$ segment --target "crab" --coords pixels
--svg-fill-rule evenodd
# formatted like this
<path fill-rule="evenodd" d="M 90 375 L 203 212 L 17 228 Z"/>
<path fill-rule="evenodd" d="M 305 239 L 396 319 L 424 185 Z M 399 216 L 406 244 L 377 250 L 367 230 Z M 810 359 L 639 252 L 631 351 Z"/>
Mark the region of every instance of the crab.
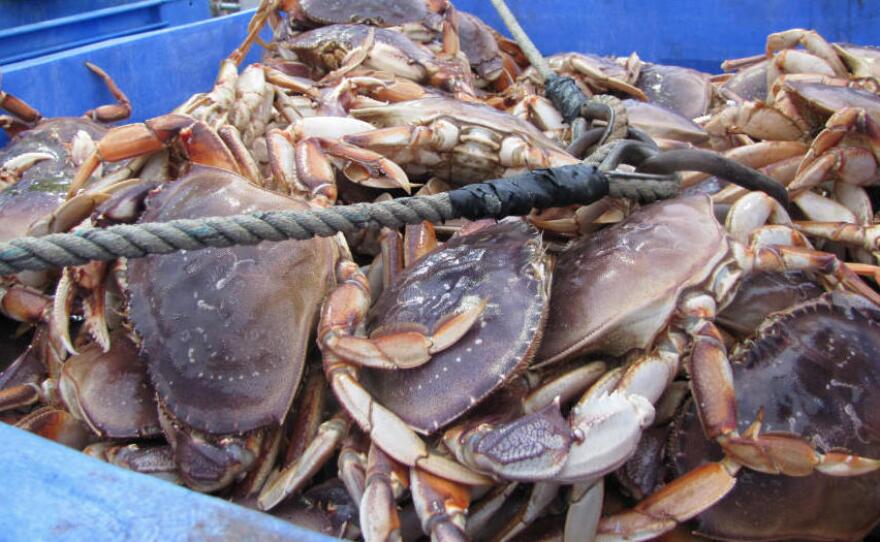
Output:
<path fill-rule="evenodd" d="M 880 381 L 880 369 L 873 354 L 880 348 L 880 333 L 877 328 L 880 307 L 857 294 L 836 290 L 789 307 L 767 318 L 752 339 L 736 347 L 731 361 L 732 379 L 739 393 L 730 413 L 744 434 L 756 436 L 759 424 L 770 449 L 799 435 L 827 454 L 845 457 L 847 452 L 876 457 L 879 451 L 877 410 L 872 394 L 863 392 Z M 694 402 L 690 400 L 674 425 L 668 451 L 674 474 L 681 476 L 632 509 L 601 520 L 598 540 L 656 536 L 680 523 L 696 516 L 698 534 L 712 538 L 760 540 L 794 539 L 809 540 L 860 540 L 880 521 L 877 465 L 850 456 L 844 469 L 828 469 L 790 457 L 769 461 L 761 471 L 741 470 L 735 479 L 727 477 L 717 461 L 732 474 L 736 472 L 736 459 L 724 458 L 718 447 L 705 439 Z M 750 427 L 745 418 L 757 416 L 759 423 Z M 864 476 L 846 477 L 860 470 Z"/>
<path fill-rule="evenodd" d="M 870 111 L 876 110 L 878 101 L 876 94 L 863 89 L 854 82 L 809 74 L 796 74 L 779 77 L 770 88 L 770 97 L 765 101 L 748 101 L 726 107 L 704 121 L 704 126 L 713 138 L 713 146 L 719 149 L 727 148 L 730 144 L 729 137 L 735 136 L 778 141 L 807 141 L 829 116 L 845 107 L 860 107 Z M 751 138 L 739 141 L 750 142 Z"/>
<path fill-rule="evenodd" d="M 341 3 L 331 3 L 312 0 L 299 0 L 284 3 L 282 7 L 290 19 L 293 28 L 307 29 L 336 24 L 364 24 L 397 31 L 415 42 L 428 46 L 434 52 L 441 55 L 455 54 L 460 47 L 477 76 L 477 84 L 482 87 L 503 79 L 502 84 L 509 83 L 510 76 L 518 70 L 515 63 L 501 50 L 495 33 L 481 20 L 473 15 L 455 10 L 449 2 L 433 0 L 396 0 L 392 2 L 377 2 L 373 0 Z"/>
<path fill-rule="evenodd" d="M 743 71 L 761 66 L 752 73 L 762 72 L 767 90 L 771 87 L 780 76 L 787 74 L 813 74 L 838 78 L 848 78 L 853 75 L 848 68 L 848 64 L 858 65 L 857 57 L 858 53 L 848 53 L 843 49 L 828 42 L 816 31 L 797 28 L 771 34 L 767 37 L 765 54 L 740 59 L 728 60 L 722 66 L 724 70 L 739 69 Z M 848 54 L 849 62 L 845 61 Z M 804 49 L 798 49 L 799 45 Z"/>
<path fill-rule="evenodd" d="M 635 356 L 632 361 L 597 384 L 613 394 L 636 395 L 654 404 L 678 372 L 684 352 L 692 351 L 687 360 L 693 392 L 700 405 L 700 417 L 707 434 L 745 466 L 765 471 L 767 462 L 807 464 L 823 472 L 856 473 L 860 461 L 843 455 L 818 453 L 798 438 L 766 439 L 759 433 L 740 435 L 729 411 L 735 396 L 725 349 L 713 319 L 730 302 L 742 278 L 755 271 L 781 271 L 798 270 L 819 273 L 828 286 L 854 291 L 876 302 L 880 297 L 834 256 L 809 249 L 804 239 L 784 225 L 760 227 L 769 217 L 776 223 L 791 222 L 774 201 L 758 192 L 735 203 L 727 218 L 729 233 L 714 218 L 711 200 L 704 195 L 679 198 L 640 209 L 624 221 L 572 245 L 559 258 L 554 279 L 552 310 L 537 357 L 539 367 L 591 353 Z M 621 452 L 632 448 L 608 441 L 615 467 L 627 459 Z M 653 270 L 646 275 L 639 270 L 642 260 Z M 586 446 L 592 441 L 588 431 L 582 439 Z M 650 286 L 650 291 L 632 286 L 639 284 Z M 589 401 L 583 414 L 590 415 Z"/>
<path fill-rule="evenodd" d="M 94 437 L 105 439 L 132 439 L 154 437 L 160 434 L 157 411 L 152 389 L 148 382 L 145 368 L 139 361 L 136 347 L 123 332 L 117 331 L 112 334 L 113 343 L 106 353 L 98 344 L 93 342 L 84 347 L 75 355 L 65 361 L 59 376 L 53 377 L 39 385 L 35 383 L 26 383 L 7 387 L 0 391 L 0 410 L 27 407 L 40 401 L 55 409 L 64 409 L 76 420 L 87 425 Z"/>
<path fill-rule="evenodd" d="M 14 125 L 21 129 L 13 131 L 14 137 L 0 152 L 0 188 L 7 188 L 0 193 L 0 240 L 5 241 L 25 235 L 35 221 L 58 207 L 64 201 L 72 175 L 94 148 L 94 141 L 102 137 L 108 129 L 103 123 L 126 119 L 132 110 L 128 99 L 105 72 L 96 66 L 86 63 L 87 67 L 102 79 L 117 100 L 116 104 L 101 106 L 87 112 L 81 117 L 63 117 L 43 119 L 37 111 L 5 92 L 0 92 L 0 106 L 9 110 L 21 120 Z"/>
<path fill-rule="evenodd" d="M 128 99 L 105 72 L 93 64 L 87 64 L 88 68 L 102 79 L 117 100 L 116 104 L 99 106 L 80 117 L 64 117 L 43 119 L 39 113 L 23 102 L 4 92 L 0 92 L 0 102 L 20 119 L 11 123 L 17 135 L 0 151 L 0 188 L 9 183 L 0 193 L 0 242 L 27 235 L 40 235 L 48 232 L 45 220 L 46 215 L 56 218 L 55 223 L 69 223 L 68 217 L 78 214 L 63 206 L 74 172 L 93 150 L 96 139 L 100 139 L 109 129 L 103 123 L 126 118 L 131 110 Z M 57 274 L 52 272 L 24 272 L 0 278 L 0 314 L 17 321 L 36 325 L 49 333 L 35 337 L 35 349 L 43 358 L 42 363 L 57 377 L 56 368 L 64 358 L 57 327 L 50 310 L 53 300 L 44 292 L 57 281 Z"/>
<path fill-rule="evenodd" d="M 128 303 L 126 313 L 157 396 L 160 426 L 172 449 L 181 481 L 199 491 L 217 491 L 254 472 L 261 473 L 249 483 L 258 488 L 263 484 L 277 455 L 280 433 L 302 376 L 305 358 L 320 304 L 335 282 L 336 263 L 350 258 L 343 240 L 338 237 L 218 249 L 128 261 L 125 281 Z M 112 130 L 96 145 L 99 159 L 118 160 L 179 145 L 191 164 L 179 179 L 165 183 L 149 194 L 137 193 L 146 209 L 140 213 L 124 194 L 107 202 L 103 213 L 121 217 L 126 210 L 141 222 L 233 214 L 257 210 L 306 209 L 312 204 L 331 205 L 335 196 L 333 172 L 303 164 L 290 198 L 257 187 L 237 173 L 240 167 L 219 136 L 203 122 L 175 114 Z M 177 325 L 179 317 L 191 318 L 190 326 Z M 282 155 L 294 155 L 293 146 Z"/>
<path fill-rule="evenodd" d="M 875 185 L 880 169 L 880 98 L 873 109 L 867 110 L 863 108 L 847 107 L 836 112 L 828 120 L 823 131 L 814 139 L 808 152 L 799 168 L 796 177 L 788 188 L 792 191 L 806 190 L 828 180 L 859 186 Z"/>
<path fill-rule="evenodd" d="M 369 287 L 365 277 L 352 269 L 352 278 L 331 294 L 324 308 L 319 334 L 327 376 L 338 400 L 386 458 L 380 462 L 382 475 L 369 476 L 362 504 L 362 527 L 386 534 L 397 522 L 384 519 L 393 508 L 388 504 L 397 493 L 395 480 L 409 480 L 415 507 L 426 533 L 460 533 L 468 499 L 466 485 L 485 485 L 490 479 L 562 483 L 594 478 L 594 458 L 603 461 L 607 448 L 581 445 L 578 436 L 591 429 L 611 441 L 628 440 L 625 434 L 635 437 L 654 414 L 651 405 L 641 397 L 603 396 L 595 398 L 601 415 L 582 415 L 583 404 L 576 406 L 567 420 L 560 415 L 561 398 L 574 399 L 597 377 L 595 367 L 549 381 L 523 401 L 514 376 L 524 371 L 540 340 L 548 277 L 539 258 L 541 252 L 529 227 L 518 221 L 466 230 L 447 244 L 416 259 L 419 243 L 407 243 L 403 261 L 414 261 L 368 310 Z M 459 420 L 443 433 L 443 441 L 457 463 L 427 446 L 415 433 L 433 434 Z M 459 278 L 479 262 L 480 278 Z M 433 393 L 437 386 L 461 391 L 453 396 Z M 340 300 L 350 307 L 361 307 L 361 317 L 351 308 L 340 310 Z M 504 295 L 497 297 L 493 294 L 497 284 L 503 285 Z M 490 391 L 500 389 L 487 404 L 482 400 Z M 485 361 L 485 349 L 500 350 Z M 424 397 L 443 398 L 441 407 Z M 530 519 L 523 519 L 511 529 L 522 528 Z M 462 417 L 474 408 L 483 412 Z"/>
<path fill-rule="evenodd" d="M 550 275 L 537 231 L 523 222 L 515 221 L 466 230 L 438 248 L 431 228 L 409 229 L 404 251 L 385 251 L 400 258 L 388 258 L 388 283 L 371 308 L 367 279 L 354 267 L 349 266 L 350 277 L 331 294 L 323 309 L 318 341 L 323 352 L 325 373 L 338 400 L 372 442 L 375 467 L 389 477 L 394 470 L 405 472 L 397 478 L 411 481 L 417 510 L 426 529 L 463 529 L 460 519 L 469 499 L 462 496 L 462 486 L 487 484 L 488 480 L 428 447 L 415 433 L 434 434 L 474 408 L 491 392 L 503 386 L 526 367 L 537 346 L 545 314 Z M 372 516 L 375 521 L 362 525 L 367 531 L 389 513 L 390 482 L 372 484 L 368 475 L 361 517 Z M 445 501 L 437 495 L 447 495 L 448 509 L 426 503 Z M 439 395 L 431 390 L 455 388 L 460 393 Z M 397 270 L 404 261 L 408 265 L 402 272 Z"/>
<path fill-rule="evenodd" d="M 279 36 L 276 40 L 276 53 L 286 60 L 299 60 L 314 68 L 322 76 L 322 81 L 336 81 L 352 70 L 360 66 L 388 72 L 417 83 L 430 85 L 448 91 L 463 99 L 473 99 L 474 93 L 471 73 L 466 60 L 455 55 L 451 49 L 448 54 L 437 56 L 429 49 L 392 30 L 356 24 L 339 24 L 319 28 L 291 36 Z"/>
<path fill-rule="evenodd" d="M 424 175 L 429 173 L 439 179 L 460 185 L 509 175 L 529 169 L 567 165 L 578 161 L 527 122 L 487 106 L 462 102 L 440 97 L 433 97 L 373 107 L 354 108 L 349 112 L 353 117 L 377 126 L 376 130 L 345 136 L 342 141 L 386 155 L 411 175 Z"/>

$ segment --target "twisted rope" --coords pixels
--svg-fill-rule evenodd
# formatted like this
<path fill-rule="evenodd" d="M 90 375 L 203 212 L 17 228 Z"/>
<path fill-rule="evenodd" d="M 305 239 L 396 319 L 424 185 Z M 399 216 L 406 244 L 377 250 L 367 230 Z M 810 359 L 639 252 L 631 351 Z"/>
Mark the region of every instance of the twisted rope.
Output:
<path fill-rule="evenodd" d="M 267 211 L 241 215 L 114 226 L 107 228 L 87 228 L 68 234 L 53 234 L 42 237 L 27 237 L 16 239 L 0 246 L 0 275 L 12 274 L 20 271 L 79 265 L 92 261 L 112 260 L 120 257 L 138 258 L 153 254 L 165 254 L 181 250 L 197 250 L 213 247 L 227 247 L 237 245 L 253 245 L 264 241 L 303 240 L 317 236 L 328 237 L 340 232 L 347 233 L 372 226 L 395 228 L 423 221 L 441 222 L 455 217 L 447 193 L 424 197 L 404 198 L 371 204 L 360 204 L 302 211 Z"/>
<path fill-rule="evenodd" d="M 80 265 L 93 261 L 106 261 L 121 257 L 138 258 L 153 254 L 166 254 L 177 251 L 256 244 L 263 241 L 304 240 L 317 236 L 326 237 L 370 227 L 387 227 L 395 229 L 426 220 L 435 223 L 463 217 L 472 219 L 527 214 L 531 209 L 593 202 L 607 195 L 633 198 L 645 203 L 674 196 L 679 191 L 675 176 L 632 173 L 603 173 L 588 165 L 576 165 L 533 171 L 519 176 L 471 185 L 437 195 L 402 198 L 376 203 L 365 203 L 299 211 L 265 211 L 239 215 L 112 226 L 108 228 L 85 228 L 72 233 L 20 238 L 0 244 L 0 275 L 10 275 L 21 271 Z"/>

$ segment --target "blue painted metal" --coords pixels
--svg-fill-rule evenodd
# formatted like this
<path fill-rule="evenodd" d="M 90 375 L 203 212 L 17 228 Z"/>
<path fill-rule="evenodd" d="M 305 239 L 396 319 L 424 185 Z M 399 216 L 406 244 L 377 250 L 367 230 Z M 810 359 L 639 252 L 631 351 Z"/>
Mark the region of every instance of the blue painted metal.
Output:
<path fill-rule="evenodd" d="M 210 17 L 209 0 L 146 0 L 135 2 L 97 2 L 98 6 L 91 6 L 83 2 L 69 2 L 64 5 L 48 6 L 58 8 L 58 13 L 46 12 L 42 2 L 11 2 L 7 0 L 0 0 L 0 65 L 6 64 L 37 57 L 105 40 L 183 24 Z M 26 23 L 20 22 L 29 12 L 14 8 L 10 5 L 31 6 L 37 13 L 52 16 L 48 18 Z M 112 4 L 101 9 L 94 9 L 103 4 Z M 78 6 L 83 12 L 73 11 Z"/>
<path fill-rule="evenodd" d="M 592 0 L 506 0 L 526 31 L 544 54 L 566 51 L 592 52 L 599 54 L 627 55 L 636 50 L 641 58 L 655 62 L 687 66 L 711 73 L 720 72 L 720 61 L 762 53 L 768 33 L 796 27 L 816 29 L 830 40 L 866 44 L 880 44 L 880 2 L 859 0 Z M 457 8 L 474 13 L 496 28 L 504 28 L 488 0 L 454 0 Z"/>
<path fill-rule="evenodd" d="M 141 0 L 47 0 L 33 1 L 11 0 L 0 0 L 0 29 L 7 29 L 17 26 L 31 24 L 55 18 L 65 17 L 77 14 L 137 2 Z"/>
<path fill-rule="evenodd" d="M 210 90 L 222 60 L 241 43 L 247 33 L 246 26 L 254 12 L 241 13 L 141 35 L 125 37 L 2 67 L 2 89 L 20 97 L 37 109 L 46 117 L 77 116 L 98 105 L 112 102 L 113 98 L 100 80 L 83 66 L 86 61 L 93 62 L 109 73 L 131 100 L 133 109 L 131 120 L 136 121 L 167 113 L 195 93 Z M 256 45 L 244 63 L 256 62 L 263 50 Z M 5 135 L 0 134 L 0 146 L 6 143 Z"/>
<path fill-rule="evenodd" d="M 159 479 L 114 467 L 73 450 L 0 423 L 0 464 L 4 465 L 0 495 L 0 539 L 7 541 L 60 541 L 117 542 L 123 540 L 153 541 L 216 540 L 259 540 L 264 541 L 335 542 L 333 538 L 299 528 L 268 515 L 237 506 L 220 499 L 195 493 Z"/>

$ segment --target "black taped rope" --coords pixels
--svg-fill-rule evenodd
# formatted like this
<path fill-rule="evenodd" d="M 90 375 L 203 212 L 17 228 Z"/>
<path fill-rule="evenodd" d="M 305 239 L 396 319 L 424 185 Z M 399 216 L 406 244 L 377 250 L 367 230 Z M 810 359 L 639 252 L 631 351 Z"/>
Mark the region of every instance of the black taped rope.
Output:
<path fill-rule="evenodd" d="M 121 257 L 138 258 L 153 254 L 166 254 L 177 251 L 256 244 L 263 241 L 302 240 L 317 236 L 328 237 L 340 232 L 347 233 L 373 226 L 396 228 L 426 220 L 436 223 L 456 218 L 499 218 L 512 215 L 524 215 L 535 209 L 596 202 L 607 194 L 634 198 L 646 203 L 676 195 L 679 188 L 674 176 L 604 173 L 589 165 L 578 164 L 556 168 L 537 170 L 517 176 L 463 187 L 443 194 L 403 198 L 377 203 L 366 203 L 303 211 L 272 211 L 222 217 L 213 217 L 84 229 L 68 234 L 54 234 L 41 237 L 24 237 L 0 244 L 0 275 L 10 275 L 21 271 L 80 265 L 96 260 L 105 261 Z"/>

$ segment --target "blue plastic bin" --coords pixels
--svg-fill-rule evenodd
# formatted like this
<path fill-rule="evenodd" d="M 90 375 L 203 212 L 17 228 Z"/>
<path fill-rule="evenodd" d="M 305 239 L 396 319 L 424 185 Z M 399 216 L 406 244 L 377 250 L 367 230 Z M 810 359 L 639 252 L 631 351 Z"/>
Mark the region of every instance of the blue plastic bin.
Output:
<path fill-rule="evenodd" d="M 4 465 L 0 495 L 0 540 L 66 540 L 87 542 L 129 540 L 248 539 L 318 541 L 327 538 L 289 526 L 269 516 L 253 513 L 219 500 L 102 463 L 0 423 L 0 465 Z M 621 55 L 636 51 L 645 60 L 689 66 L 715 72 L 723 59 L 761 53 L 767 33 L 794 27 L 814 28 L 831 40 L 880 45 L 880 3 L 860 0 L 820 1 L 798 0 L 744 0 L 668 1 L 606 0 L 587 2 L 555 0 L 509 0 L 512 10 L 545 54 L 569 50 Z M 239 14 L 135 36 L 125 37 L 2 67 L 4 89 L 28 101 L 48 116 L 77 115 L 112 98 L 101 83 L 82 66 L 88 60 L 104 68 L 131 97 L 134 121 L 165 113 L 196 92 L 207 91 L 212 86 L 220 61 L 242 40 L 251 11 Z M 487 0 L 456 0 L 458 8 L 473 12 L 497 27 L 500 23 Z M 260 53 L 256 47 L 247 61 L 254 61 Z"/>
<path fill-rule="evenodd" d="M 113 0 L 85 1 L 40 1 L 0 0 L 0 65 L 33 58 L 105 40 L 184 24 L 207 18 L 211 15 L 208 0 L 156 0 L 134 1 Z"/>

